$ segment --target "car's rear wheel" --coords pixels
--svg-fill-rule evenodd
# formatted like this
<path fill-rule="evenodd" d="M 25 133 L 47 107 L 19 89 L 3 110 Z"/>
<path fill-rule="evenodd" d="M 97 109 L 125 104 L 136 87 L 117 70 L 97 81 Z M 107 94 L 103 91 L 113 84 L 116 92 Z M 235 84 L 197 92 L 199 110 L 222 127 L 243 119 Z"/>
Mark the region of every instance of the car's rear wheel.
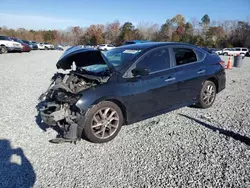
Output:
<path fill-rule="evenodd" d="M 83 136 L 87 138 L 90 141 L 96 143 L 102 143 L 107 142 L 113 139 L 117 135 L 120 130 L 124 120 L 123 115 L 121 110 L 115 103 L 108 101 L 103 101 L 93 106 L 91 109 L 86 112 L 83 125 Z"/>
<path fill-rule="evenodd" d="M 216 90 L 216 84 L 215 86 L 214 82 L 207 80 L 208 81 L 204 81 L 206 82 L 204 83 L 199 96 L 199 101 L 197 105 L 198 107 L 203 108 L 208 108 L 212 106 L 215 100 L 217 91 Z"/>
<path fill-rule="evenodd" d="M 6 47 L 5 46 L 1 46 L 1 52 L 2 54 L 6 54 L 8 51 Z"/>

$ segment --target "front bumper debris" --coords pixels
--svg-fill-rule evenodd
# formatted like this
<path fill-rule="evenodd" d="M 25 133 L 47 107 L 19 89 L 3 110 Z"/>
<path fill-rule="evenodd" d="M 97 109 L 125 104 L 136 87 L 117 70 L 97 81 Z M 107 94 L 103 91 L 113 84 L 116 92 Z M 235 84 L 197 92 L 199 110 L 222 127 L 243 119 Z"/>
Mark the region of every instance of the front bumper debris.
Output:
<path fill-rule="evenodd" d="M 43 107 L 39 110 L 40 112 L 40 116 L 43 122 L 48 125 L 52 127 L 58 127 L 60 131 L 56 131 L 58 132 L 58 137 L 50 141 L 53 143 L 70 142 L 74 142 L 79 139 L 81 138 L 77 133 L 78 129 L 78 125 L 77 123 L 79 116 L 78 114 L 72 112 L 67 104 L 61 105 L 57 104 L 54 102 L 47 102 L 49 103 L 45 103 Z"/>

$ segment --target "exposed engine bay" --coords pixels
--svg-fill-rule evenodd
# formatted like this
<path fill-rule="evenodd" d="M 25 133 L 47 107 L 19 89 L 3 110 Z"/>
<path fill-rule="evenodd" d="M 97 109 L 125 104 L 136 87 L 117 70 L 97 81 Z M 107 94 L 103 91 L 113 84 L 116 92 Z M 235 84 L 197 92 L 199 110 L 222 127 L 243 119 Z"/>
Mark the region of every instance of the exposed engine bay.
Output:
<path fill-rule="evenodd" d="M 42 121 L 48 125 L 53 126 L 59 127 L 60 132 L 58 136 L 62 138 L 67 139 L 70 141 L 75 141 L 81 138 L 81 134 L 77 134 L 78 123 L 81 117 L 83 117 L 85 112 L 81 112 L 80 109 L 75 106 L 75 104 L 81 97 L 81 91 L 85 90 L 89 88 L 97 86 L 98 84 L 102 84 L 107 82 L 110 76 L 99 76 L 87 74 L 83 71 L 79 70 L 77 71 L 71 71 L 69 74 L 57 73 L 52 77 L 50 85 L 46 92 L 42 94 L 39 98 L 41 102 L 42 106 L 39 110 Z"/>

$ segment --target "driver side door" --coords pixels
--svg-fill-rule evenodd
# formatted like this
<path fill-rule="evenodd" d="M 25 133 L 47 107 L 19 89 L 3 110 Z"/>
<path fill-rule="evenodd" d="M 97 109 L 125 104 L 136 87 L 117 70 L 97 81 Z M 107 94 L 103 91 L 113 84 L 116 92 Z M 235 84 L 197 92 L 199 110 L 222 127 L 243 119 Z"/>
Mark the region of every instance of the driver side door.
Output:
<path fill-rule="evenodd" d="M 128 84 L 126 88 L 130 95 L 124 97 L 125 103 L 128 108 L 130 119 L 137 120 L 141 120 L 150 117 L 154 115 L 161 114 L 162 111 L 167 109 L 171 107 L 175 102 L 174 96 L 177 89 L 175 78 L 175 70 L 171 69 L 169 51 L 167 47 L 161 47 L 156 49 L 155 49 L 148 52 L 143 56 L 129 69 L 131 75 L 125 78 L 125 83 Z M 134 69 L 143 69 L 148 71 L 148 75 L 138 76 L 133 77 L 132 73 Z"/>

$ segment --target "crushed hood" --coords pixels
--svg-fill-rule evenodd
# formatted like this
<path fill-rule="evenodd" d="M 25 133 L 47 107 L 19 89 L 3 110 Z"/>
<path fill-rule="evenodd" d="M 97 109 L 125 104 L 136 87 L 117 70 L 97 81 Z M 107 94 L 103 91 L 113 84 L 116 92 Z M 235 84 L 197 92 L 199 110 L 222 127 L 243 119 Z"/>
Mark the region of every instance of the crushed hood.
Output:
<path fill-rule="evenodd" d="M 64 69 L 62 70 L 70 69 L 74 61 L 76 66 L 77 67 L 83 67 L 93 65 L 107 65 L 110 70 L 114 69 L 113 68 L 112 64 L 110 64 L 104 55 L 99 51 L 94 49 L 88 48 L 83 48 L 80 46 L 74 46 L 76 47 L 72 47 L 66 50 L 60 58 L 56 65 L 58 69 Z"/>

